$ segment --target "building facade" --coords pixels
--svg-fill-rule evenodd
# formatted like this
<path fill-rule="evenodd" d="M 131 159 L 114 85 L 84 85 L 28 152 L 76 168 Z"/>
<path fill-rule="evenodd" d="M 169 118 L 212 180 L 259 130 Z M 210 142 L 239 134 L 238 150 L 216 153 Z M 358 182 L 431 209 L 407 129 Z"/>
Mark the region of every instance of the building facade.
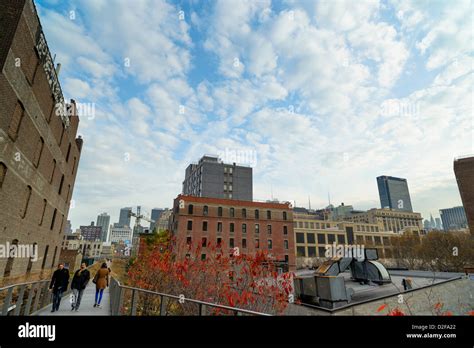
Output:
<path fill-rule="evenodd" d="M 100 226 L 95 226 L 93 221 L 92 220 L 91 225 L 87 226 L 80 226 L 81 233 L 82 237 L 84 240 L 93 241 L 101 241 L 102 231 L 102 227 Z"/>
<path fill-rule="evenodd" d="M 183 183 L 183 194 L 201 197 L 242 200 L 252 201 L 253 197 L 253 189 L 252 168 L 250 167 L 223 163 L 218 157 L 208 156 L 203 156 L 198 163 L 190 164 L 185 171 L 185 179 Z"/>
<path fill-rule="evenodd" d="M 159 220 L 162 213 L 163 213 L 164 209 L 156 208 L 155 208 L 151 210 L 151 218 L 152 222 L 150 222 L 150 227 L 149 229 L 152 233 Z"/>
<path fill-rule="evenodd" d="M 76 104 L 72 99 L 68 104 L 64 101 L 55 66 L 44 35 L 34 3 L 30 0 L 1 1 L 0 42 L 0 243 L 37 245 L 39 252 L 38 261 L 18 258 L 0 259 L 0 277 L 12 277 L 53 268 L 58 261 L 61 244 L 67 219 L 82 147 L 82 138 L 76 138 L 79 121 Z"/>
<path fill-rule="evenodd" d="M 201 258 L 206 258 L 206 254 L 210 252 L 207 246 L 220 246 L 227 249 L 230 255 L 238 248 L 240 254 L 252 255 L 259 251 L 266 251 L 270 257 L 284 269 L 295 270 L 293 222 L 293 213 L 290 207 L 290 203 L 268 203 L 179 195 L 174 201 L 170 230 L 176 238 L 177 245 L 202 245 Z M 179 255 L 183 257 L 187 255 Z"/>
<path fill-rule="evenodd" d="M 119 221 L 119 222 L 114 224 L 114 226 L 118 227 L 122 227 L 126 226 L 130 227 L 131 217 L 132 207 L 125 207 L 120 210 Z"/>
<path fill-rule="evenodd" d="M 396 233 L 402 233 L 409 228 L 413 231 L 418 230 L 419 234 L 422 234 L 423 224 L 422 218 L 420 213 L 395 210 L 387 208 L 383 209 L 378 209 L 374 208 L 369 210 L 366 212 L 361 212 L 355 213 L 345 218 L 348 221 L 363 223 L 381 224 L 383 231 L 392 231 Z"/>
<path fill-rule="evenodd" d="M 127 240 L 130 244 L 131 243 L 133 235 L 133 230 L 129 227 L 128 226 L 122 227 L 117 227 L 113 226 L 115 227 L 111 227 L 109 241 L 114 244 L 119 243 L 125 243 Z"/>
<path fill-rule="evenodd" d="M 462 157 L 458 158 L 454 161 L 454 170 L 457 182 L 468 224 L 471 234 L 474 235 L 474 156 L 470 156 L 466 157 Z"/>
<path fill-rule="evenodd" d="M 463 206 L 456 207 L 443 209 L 440 209 L 440 215 L 442 222 L 443 228 L 445 231 L 454 230 L 466 229 L 468 226 L 467 218 Z"/>
<path fill-rule="evenodd" d="M 110 216 L 106 213 L 105 212 L 97 216 L 97 221 L 96 225 L 101 227 L 102 229 L 101 240 L 102 242 L 106 242 L 108 240 L 108 236 L 110 221 Z"/>
<path fill-rule="evenodd" d="M 407 181 L 406 179 L 388 176 L 381 176 L 377 178 L 377 182 L 380 200 L 381 204 L 381 208 L 390 208 L 394 210 L 398 210 L 410 212 L 413 212 Z"/>

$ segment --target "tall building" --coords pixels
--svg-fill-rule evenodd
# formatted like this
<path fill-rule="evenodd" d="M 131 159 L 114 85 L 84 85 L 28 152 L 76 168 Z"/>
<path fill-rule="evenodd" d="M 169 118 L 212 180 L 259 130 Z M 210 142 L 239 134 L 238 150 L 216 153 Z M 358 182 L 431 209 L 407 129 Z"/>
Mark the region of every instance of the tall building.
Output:
<path fill-rule="evenodd" d="M 170 230 L 169 229 L 170 218 L 172 214 L 172 209 L 170 209 L 166 208 L 162 213 L 160 216 L 160 217 L 156 224 L 156 227 L 158 231 L 166 230 Z"/>
<path fill-rule="evenodd" d="M 125 207 L 120 210 L 119 221 L 118 223 L 113 226 L 121 227 L 128 226 L 130 227 L 131 216 L 130 213 L 132 211 L 132 207 Z"/>
<path fill-rule="evenodd" d="M 371 223 L 381 223 L 384 231 L 391 231 L 399 233 L 409 230 L 421 233 L 423 228 L 422 221 L 423 220 L 420 213 L 412 212 L 408 212 L 386 208 L 384 209 L 374 209 L 376 208 L 368 210 L 367 212 L 357 212 L 346 218 L 347 221 Z"/>
<path fill-rule="evenodd" d="M 72 234 L 72 227 L 71 222 L 70 220 L 66 220 L 66 222 L 64 228 L 64 233 L 67 234 Z"/>
<path fill-rule="evenodd" d="M 443 229 L 442 228 L 441 218 L 440 220 L 440 218 L 435 218 L 436 225 L 436 229 L 439 230 Z"/>
<path fill-rule="evenodd" d="M 154 232 L 153 231 L 159 220 L 161 215 L 164 211 L 164 209 L 156 208 L 155 208 L 151 210 L 151 220 L 155 221 L 154 222 L 150 222 L 150 232 Z"/>
<path fill-rule="evenodd" d="M 452 230 L 456 230 L 463 229 L 468 227 L 467 219 L 464 208 L 461 206 L 450 208 L 444 209 L 440 209 L 440 215 L 442 222 L 444 231 Z"/>
<path fill-rule="evenodd" d="M 454 170 L 458 186 L 463 204 L 465 213 L 467 216 L 467 220 L 471 234 L 474 235 L 474 156 L 466 156 L 455 159 L 454 164 Z"/>
<path fill-rule="evenodd" d="M 110 216 L 106 213 L 105 212 L 98 215 L 96 225 L 102 227 L 102 231 L 101 240 L 102 242 L 106 242 L 108 239 L 108 234 L 110 222 Z"/>
<path fill-rule="evenodd" d="M 220 246 L 232 254 L 237 247 L 240 254 L 252 255 L 259 251 L 267 251 L 270 257 L 284 270 L 295 270 L 293 222 L 293 213 L 289 203 L 270 203 L 188 196 L 180 195 L 174 200 L 171 230 L 176 239 L 176 244 L 178 248 L 178 257 L 184 258 L 188 248 L 179 249 L 179 246 L 189 245 L 196 250 L 198 246 L 202 247 L 200 257 L 204 260 L 212 251 L 212 246 Z"/>
<path fill-rule="evenodd" d="M 381 208 L 389 208 L 402 211 L 413 212 L 407 181 L 406 179 L 388 176 L 378 176 L 377 179 L 378 188 L 381 205 Z"/>
<path fill-rule="evenodd" d="M 102 231 L 102 227 L 100 226 L 95 226 L 93 221 L 92 220 L 91 225 L 87 226 L 80 226 L 81 233 L 82 237 L 83 240 L 92 241 L 101 241 Z"/>
<path fill-rule="evenodd" d="M 82 147 L 82 139 L 76 136 L 79 122 L 75 101 L 65 103 L 58 77 L 58 69 L 53 61 L 34 3 L 30 0 L 1 1 L 0 6 L 0 232 L 0 244 L 37 245 L 39 254 L 37 263 L 25 258 L 0 258 L 0 277 L 14 277 L 53 268 L 58 260 Z"/>
<path fill-rule="evenodd" d="M 202 197 L 243 200 L 252 201 L 253 197 L 252 168 L 250 167 L 223 163 L 218 157 L 208 156 L 203 156 L 198 163 L 190 164 L 185 171 L 185 179 L 183 182 L 183 194 Z"/>

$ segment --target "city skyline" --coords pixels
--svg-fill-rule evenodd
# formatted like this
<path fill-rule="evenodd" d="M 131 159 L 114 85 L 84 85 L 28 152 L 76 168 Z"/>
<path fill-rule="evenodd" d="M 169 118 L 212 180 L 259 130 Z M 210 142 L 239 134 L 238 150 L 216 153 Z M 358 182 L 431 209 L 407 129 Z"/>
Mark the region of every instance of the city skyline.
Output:
<path fill-rule="evenodd" d="M 427 217 L 441 208 L 461 205 L 461 200 L 452 168 L 454 157 L 473 152 L 470 93 L 471 59 L 469 2 L 460 2 L 455 6 L 440 2 L 432 4 L 382 1 L 318 3 L 285 1 L 237 2 L 230 12 L 224 1 L 202 4 L 140 1 L 135 7 L 119 1 L 104 13 L 101 2 L 40 0 L 37 5 L 49 46 L 62 66 L 59 78 L 66 96 L 93 107 L 94 113 L 81 116 L 79 132 L 85 140 L 70 216 L 73 226 L 87 223 L 102 211 L 109 212 L 112 221 L 117 221 L 117 212 L 122 206 L 169 207 L 181 188 L 185 167 L 205 154 L 243 153 L 243 162 L 253 164 L 255 199 L 295 200 L 300 205 L 311 197 L 313 207 L 326 207 L 328 191 L 332 202 L 352 204 L 357 210 L 379 207 L 375 178 L 380 175 L 403 177 L 409 181 L 413 210 Z"/>

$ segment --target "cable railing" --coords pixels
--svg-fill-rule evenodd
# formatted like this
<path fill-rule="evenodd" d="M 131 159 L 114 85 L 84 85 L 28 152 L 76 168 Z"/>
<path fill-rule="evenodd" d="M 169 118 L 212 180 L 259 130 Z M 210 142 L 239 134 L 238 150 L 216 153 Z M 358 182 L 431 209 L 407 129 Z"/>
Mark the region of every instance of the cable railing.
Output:
<path fill-rule="evenodd" d="M 110 289 L 111 315 L 115 316 L 130 315 L 134 316 L 141 315 L 157 315 L 161 316 L 184 315 L 193 315 L 201 316 L 222 314 L 227 315 L 242 316 L 246 315 L 251 316 L 272 316 L 269 314 L 217 304 L 168 294 L 162 293 L 150 290 L 122 285 L 117 279 L 111 278 Z"/>

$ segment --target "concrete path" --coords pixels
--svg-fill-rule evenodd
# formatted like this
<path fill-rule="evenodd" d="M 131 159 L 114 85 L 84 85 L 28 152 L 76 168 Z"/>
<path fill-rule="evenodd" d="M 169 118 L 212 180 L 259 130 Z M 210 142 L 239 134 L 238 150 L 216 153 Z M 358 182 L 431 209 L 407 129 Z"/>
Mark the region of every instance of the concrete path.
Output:
<path fill-rule="evenodd" d="M 71 311 L 70 294 L 63 295 L 59 310 L 51 314 L 52 305 L 51 304 L 33 314 L 33 315 L 46 316 L 62 316 L 66 315 L 77 316 L 90 316 L 94 315 L 111 316 L 110 309 L 109 288 L 107 287 L 104 291 L 101 303 L 101 308 L 95 308 L 93 307 L 95 300 L 95 285 L 91 281 L 84 291 L 81 301 L 80 307 L 78 311 Z"/>

